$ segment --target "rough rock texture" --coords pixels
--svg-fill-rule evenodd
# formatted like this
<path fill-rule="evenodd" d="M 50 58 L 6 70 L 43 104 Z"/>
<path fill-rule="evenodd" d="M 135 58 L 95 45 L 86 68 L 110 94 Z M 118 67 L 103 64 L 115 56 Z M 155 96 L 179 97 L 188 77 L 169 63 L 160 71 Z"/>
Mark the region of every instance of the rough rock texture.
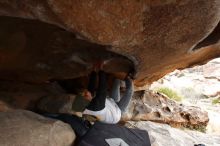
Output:
<path fill-rule="evenodd" d="M 141 121 L 154 121 L 156 122 L 169 124 L 175 127 L 181 127 L 196 128 L 205 129 L 209 120 L 207 112 L 203 111 L 199 107 L 187 106 L 177 103 L 158 93 L 155 93 L 151 91 L 138 91 L 134 96 L 129 107 L 128 112 L 123 115 L 123 119 L 124 121 L 128 120 Z"/>
<path fill-rule="evenodd" d="M 70 126 L 60 121 L 45 118 L 29 111 L 19 110 L 15 110 L 11 112 L 1 112 L 0 115 L 0 132 L 1 130 L 0 139 L 0 145 L 9 146 L 63 146 L 71 146 L 75 140 L 75 136 L 74 132 Z"/>
<path fill-rule="evenodd" d="M 0 112 L 4 112 L 9 111 L 14 109 L 12 108 L 6 103 L 5 102 L 0 100 Z"/>
<path fill-rule="evenodd" d="M 139 0 L 135 1 L 127 0 L 116 1 L 108 0 L 88 0 L 82 1 L 64 0 L 25 0 L 21 1 L 7 0 L 0 1 L 0 15 L 5 17 L 0 17 L 0 50 L 1 54 L 0 63 L 1 72 L 0 79 L 22 80 L 34 82 L 42 82 L 51 79 L 73 78 L 84 75 L 89 72 L 91 68 L 85 66 L 85 61 L 90 63 L 99 58 L 98 54 L 110 54 L 97 51 L 94 48 L 100 48 L 103 52 L 110 51 L 120 55 L 125 56 L 133 62 L 132 64 L 124 58 L 122 62 L 128 67 L 122 68 L 118 67 L 121 61 L 116 61 L 115 67 L 110 68 L 110 72 L 127 72 L 133 64 L 138 72 L 136 84 L 140 86 L 158 79 L 167 73 L 177 68 L 184 68 L 199 63 L 203 63 L 211 58 L 220 56 L 220 51 L 218 42 L 219 38 L 220 0 L 168 0 L 164 1 L 160 0 Z M 77 52 L 75 48 L 79 49 L 77 57 L 71 56 Z M 90 55 L 95 50 L 94 57 L 85 57 Z M 6 18 L 8 17 L 20 17 L 18 18 Z M 33 19 L 40 20 L 35 22 Z M 84 54 L 82 50 L 86 50 Z M 41 21 L 46 23 L 38 22 Z M 84 39 L 85 41 L 79 40 Z"/>
<path fill-rule="evenodd" d="M 6 104 L 0 104 L 0 108 L 5 108 L 3 107 L 7 105 L 10 107 L 14 109 L 25 109 L 34 110 L 40 99 L 48 97 L 62 97 L 63 94 L 65 94 L 65 91 L 55 83 L 32 84 L 18 82 L 2 81 L 0 83 L 0 102 L 4 103 Z"/>
<path fill-rule="evenodd" d="M 128 72 L 132 65 L 131 61 L 130 61 L 124 57 L 108 51 L 104 50 L 104 46 L 77 39 L 76 39 L 74 34 L 66 31 L 55 26 L 44 23 L 22 19 L 6 17 L 1 17 L 0 22 L 0 46 L 1 56 L 0 69 L 1 67 L 0 79 L 14 80 L 19 81 L 36 82 L 40 83 L 44 82 L 48 80 L 74 78 L 82 76 L 87 75 L 92 68 L 92 63 L 96 60 L 101 59 L 112 59 L 106 65 L 107 68 L 106 71 L 113 72 L 117 71 L 118 72 Z M 116 66 L 114 61 L 119 61 L 122 63 Z M 108 69 L 109 63 L 111 66 L 111 70 Z"/>
<path fill-rule="evenodd" d="M 72 108 L 72 104 L 75 98 L 75 96 L 74 95 L 62 94 L 64 95 L 52 96 L 48 96 L 43 98 L 38 102 L 37 109 L 44 112 L 53 113 L 73 113 Z"/>
<path fill-rule="evenodd" d="M 183 130 L 173 128 L 168 125 L 164 124 L 160 124 L 151 122 L 147 121 L 149 122 L 140 121 L 142 122 L 128 122 L 126 125 L 129 127 L 134 128 L 138 128 L 149 131 L 148 132 L 150 137 L 151 143 L 152 146 L 192 146 L 195 144 L 204 144 L 207 146 L 219 146 L 220 144 L 220 135 L 207 134 L 195 131 Z"/>
<path fill-rule="evenodd" d="M 37 84 L 33 84 L 17 82 L 5 81 L 0 81 L 0 112 L 3 111 L 9 111 L 15 109 L 23 109 L 41 112 L 56 113 L 71 113 L 71 114 L 75 113 L 72 109 L 72 104 L 75 98 L 75 94 L 66 93 L 66 91 L 62 89 L 62 87 L 56 82 L 52 82 Z M 75 82 L 71 82 L 75 84 L 77 83 Z M 75 87 L 71 86 L 69 86 L 73 88 Z"/>
<path fill-rule="evenodd" d="M 196 66 L 192 68 L 188 68 L 181 71 L 177 70 L 165 76 L 156 82 L 155 82 L 151 85 L 151 89 L 156 90 L 159 88 L 169 88 L 176 92 L 181 96 L 183 97 L 182 103 L 185 105 L 196 106 L 208 112 L 209 120 L 206 132 L 209 133 L 216 133 L 220 134 L 220 109 L 219 104 L 217 99 L 220 98 L 220 58 L 219 58 L 212 60 L 206 64 L 201 66 Z"/>

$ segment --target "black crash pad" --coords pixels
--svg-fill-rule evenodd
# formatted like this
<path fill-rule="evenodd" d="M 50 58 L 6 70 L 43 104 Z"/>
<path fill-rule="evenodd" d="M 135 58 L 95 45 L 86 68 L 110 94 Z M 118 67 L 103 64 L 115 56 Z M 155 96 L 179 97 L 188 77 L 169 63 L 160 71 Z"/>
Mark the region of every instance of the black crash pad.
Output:
<path fill-rule="evenodd" d="M 114 138 L 118 139 L 118 138 L 123 140 L 124 142 L 130 146 L 151 146 L 149 136 L 147 132 L 147 131 L 142 130 L 138 129 L 133 129 L 122 126 L 121 126 L 114 124 L 107 124 L 99 122 L 96 122 L 88 132 L 82 137 L 77 146 L 110 146 L 106 141 L 106 139 L 110 139 Z M 120 146 L 120 145 L 121 144 L 117 145 Z"/>

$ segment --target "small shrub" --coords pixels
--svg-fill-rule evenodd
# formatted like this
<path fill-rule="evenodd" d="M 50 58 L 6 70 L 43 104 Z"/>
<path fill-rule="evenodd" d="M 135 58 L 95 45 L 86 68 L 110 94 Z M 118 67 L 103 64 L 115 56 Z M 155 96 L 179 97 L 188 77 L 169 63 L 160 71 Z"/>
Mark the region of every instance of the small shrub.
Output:
<path fill-rule="evenodd" d="M 206 126 L 199 126 L 195 128 L 195 130 L 203 133 L 206 133 Z"/>
<path fill-rule="evenodd" d="M 183 129 L 182 130 L 188 129 L 189 130 L 200 131 L 198 132 L 206 133 L 206 129 L 207 131 L 206 126 L 207 125 L 187 125 L 183 126 Z"/>
<path fill-rule="evenodd" d="M 216 104 L 220 103 L 220 98 L 217 98 L 212 100 L 212 104 Z"/>
<path fill-rule="evenodd" d="M 157 92 L 164 94 L 169 97 L 169 98 L 174 100 L 177 101 L 181 101 L 182 99 L 182 97 L 178 95 L 178 93 L 171 89 L 166 87 L 161 88 L 157 89 Z"/>

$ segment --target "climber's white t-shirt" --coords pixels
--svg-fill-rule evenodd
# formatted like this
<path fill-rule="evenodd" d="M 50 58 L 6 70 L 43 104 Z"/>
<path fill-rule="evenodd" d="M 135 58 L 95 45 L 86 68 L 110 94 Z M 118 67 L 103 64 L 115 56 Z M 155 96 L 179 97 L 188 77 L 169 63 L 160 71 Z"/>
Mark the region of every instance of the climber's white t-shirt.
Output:
<path fill-rule="evenodd" d="M 121 118 L 121 111 L 117 104 L 115 102 L 112 98 L 106 98 L 105 107 L 103 110 L 97 111 L 93 111 L 86 109 L 84 110 L 83 114 L 85 114 L 92 115 L 98 118 L 99 120 L 100 121 L 105 123 L 114 124 L 119 122 Z"/>

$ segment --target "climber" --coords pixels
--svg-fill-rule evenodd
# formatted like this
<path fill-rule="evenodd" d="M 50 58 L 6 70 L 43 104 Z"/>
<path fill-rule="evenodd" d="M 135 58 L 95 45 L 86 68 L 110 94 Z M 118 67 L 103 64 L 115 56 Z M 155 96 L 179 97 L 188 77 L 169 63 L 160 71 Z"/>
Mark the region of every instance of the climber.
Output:
<path fill-rule="evenodd" d="M 107 87 L 106 74 L 106 73 L 101 70 L 98 73 L 94 72 L 94 70 L 91 74 L 88 89 L 85 93 L 84 95 L 86 99 L 91 100 L 91 101 L 83 112 L 83 117 L 90 121 L 92 120 L 96 121 L 97 120 L 106 123 L 116 124 L 121 118 L 121 114 L 126 111 L 126 109 L 130 101 L 133 94 L 133 84 L 132 80 L 130 76 L 127 76 L 125 80 L 126 88 L 126 90 L 123 96 L 123 97 L 120 98 L 120 81 L 119 79 L 115 79 L 113 85 L 110 97 L 108 97 Z M 97 92 L 96 90 L 95 92 L 95 82 L 98 74 L 99 79 Z M 94 96 L 94 98 L 91 97 Z"/>
<path fill-rule="evenodd" d="M 125 79 L 126 90 L 120 99 L 120 80 L 116 79 L 114 80 L 110 97 L 108 97 L 107 87 L 106 74 L 102 69 L 102 64 L 100 65 L 96 65 L 95 70 L 91 73 L 88 86 L 88 89 L 81 90 L 80 95 L 76 96 L 76 97 L 72 105 L 72 109 L 77 112 L 83 112 L 83 119 L 77 116 L 68 114 L 41 114 L 47 117 L 58 119 L 62 121 L 70 124 L 74 131 L 77 131 L 77 135 L 81 136 L 84 135 L 89 128 L 91 124 L 87 121 L 93 122 L 98 121 L 105 123 L 113 124 L 118 123 L 121 118 L 121 114 L 126 111 L 126 109 L 132 97 L 134 88 L 133 85 L 132 76 L 131 72 Z M 96 91 L 96 83 L 97 77 L 99 77 L 98 84 L 98 88 Z M 96 69 L 100 67 L 100 70 Z"/>

